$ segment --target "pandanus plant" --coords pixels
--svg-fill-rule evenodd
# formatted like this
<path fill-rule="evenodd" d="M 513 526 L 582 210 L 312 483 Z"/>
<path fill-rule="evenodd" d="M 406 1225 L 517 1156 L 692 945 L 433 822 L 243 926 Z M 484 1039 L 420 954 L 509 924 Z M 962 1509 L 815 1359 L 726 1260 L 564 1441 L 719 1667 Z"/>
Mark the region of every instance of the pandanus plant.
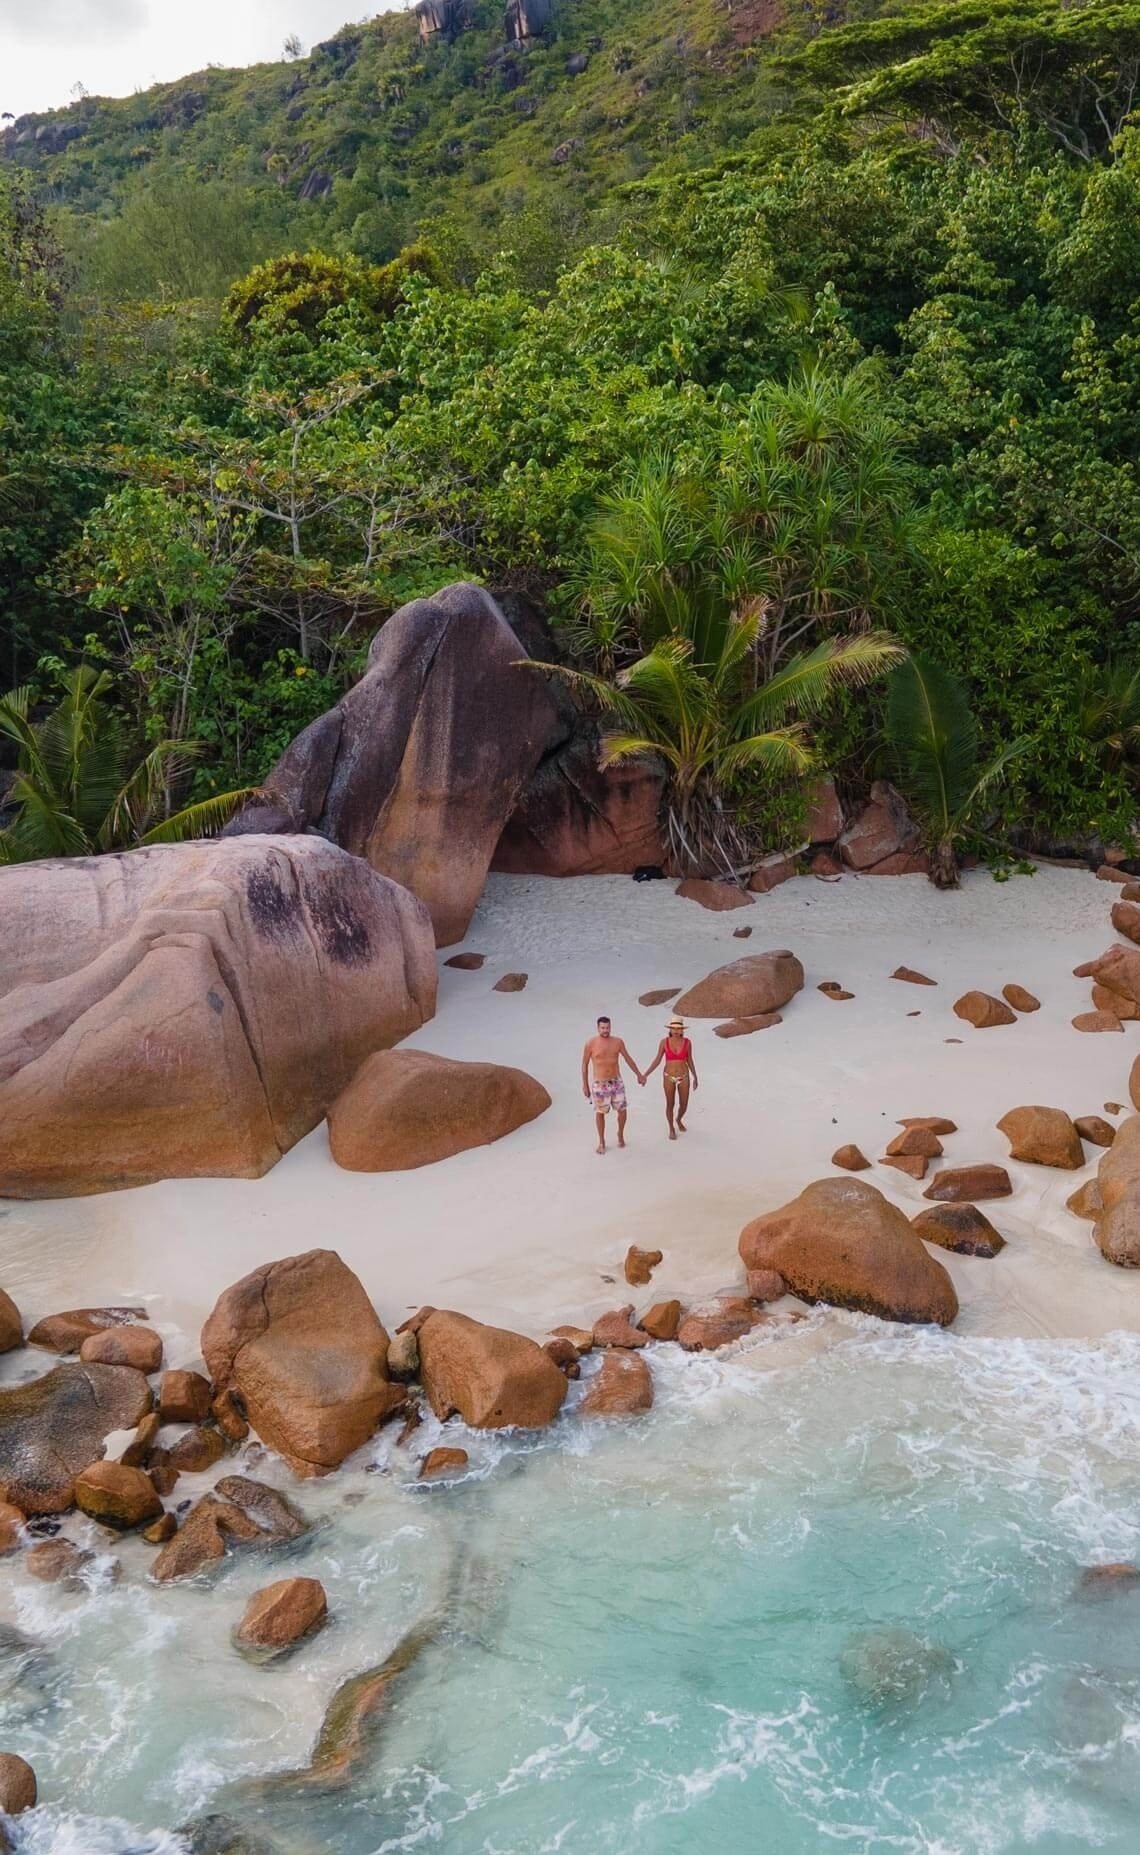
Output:
<path fill-rule="evenodd" d="M 62 693 L 56 706 L 40 719 L 34 719 L 30 691 L 21 687 L 0 698 L 0 733 L 16 745 L 17 767 L 3 804 L 11 819 L 0 832 L 0 863 L 22 862 L 38 858 L 83 855 L 212 835 L 256 789 L 250 788 L 216 795 L 172 812 L 168 796 L 199 750 L 196 743 L 164 739 L 140 745 L 108 698 L 114 683 L 109 673 L 82 665 L 62 678 Z"/>
<path fill-rule="evenodd" d="M 599 765 L 607 768 L 645 756 L 659 756 L 669 770 L 664 824 L 670 861 L 680 874 L 740 877 L 755 865 L 756 851 L 732 804 L 751 775 L 783 782 L 809 772 L 814 761 L 806 724 L 840 688 L 866 684 L 903 656 L 902 647 L 881 632 L 830 638 L 789 659 L 771 676 L 757 681 L 757 650 L 765 622 L 764 606 L 758 602 L 724 626 L 721 647 L 711 663 L 697 662 L 692 639 L 674 634 L 661 639 L 645 654 L 610 678 L 560 666 L 541 665 L 592 699 L 614 725 L 603 727 Z"/>
<path fill-rule="evenodd" d="M 959 887 L 959 849 L 965 837 L 985 835 L 982 828 L 991 794 L 1011 762 L 1030 746 L 1030 737 L 1020 737 L 983 765 L 977 728 L 963 684 L 950 670 L 924 654 L 909 656 L 893 670 L 887 689 L 886 737 L 894 759 L 899 784 L 922 831 L 930 857 L 930 880 L 942 890 Z"/>

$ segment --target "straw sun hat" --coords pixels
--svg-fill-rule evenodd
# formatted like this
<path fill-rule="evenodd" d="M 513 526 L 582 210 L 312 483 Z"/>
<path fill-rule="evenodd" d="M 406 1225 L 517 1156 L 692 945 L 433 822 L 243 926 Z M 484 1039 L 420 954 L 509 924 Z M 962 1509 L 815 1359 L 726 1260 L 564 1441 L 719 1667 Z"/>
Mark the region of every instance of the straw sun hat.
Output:
<path fill-rule="evenodd" d="M 684 1031 L 686 1027 L 684 1020 L 679 1017 L 674 1017 L 669 1020 L 666 1028 L 669 1030 L 679 1030 Z"/>

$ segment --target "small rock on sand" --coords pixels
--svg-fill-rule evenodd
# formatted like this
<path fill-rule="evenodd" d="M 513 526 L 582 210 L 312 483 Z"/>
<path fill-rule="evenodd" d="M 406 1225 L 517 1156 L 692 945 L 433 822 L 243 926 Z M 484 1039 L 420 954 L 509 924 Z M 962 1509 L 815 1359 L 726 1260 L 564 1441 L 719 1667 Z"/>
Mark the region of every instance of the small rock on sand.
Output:
<path fill-rule="evenodd" d="M 751 896 L 733 882 L 688 878 L 679 883 L 674 893 L 683 899 L 690 899 L 707 909 L 719 912 L 753 905 Z"/>
<path fill-rule="evenodd" d="M 966 1203 L 949 1203 L 920 1212 L 912 1220 L 912 1226 L 922 1239 L 956 1253 L 989 1258 L 996 1256 L 1005 1247 L 1005 1241 L 993 1225 L 976 1206 Z"/>
<path fill-rule="evenodd" d="M 639 996 L 638 1002 L 643 1006 L 652 1007 L 667 1003 L 679 994 L 681 986 L 669 988 L 661 988 L 648 991 Z"/>
<path fill-rule="evenodd" d="M 757 1015 L 732 1019 L 714 1027 L 714 1034 L 721 1038 L 731 1038 L 747 1035 L 779 1025 L 783 1021 L 780 1012 L 771 1012 Z"/>
<path fill-rule="evenodd" d="M 1108 1121 L 1099 1115 L 1087 1115 L 1074 1118 L 1074 1126 L 1081 1139 L 1099 1147 L 1110 1147 L 1115 1135 L 1115 1130 Z"/>
<path fill-rule="evenodd" d="M 938 982 L 918 971 L 905 966 L 900 966 L 889 976 L 893 979 L 907 983 L 925 986 L 935 986 Z"/>
<path fill-rule="evenodd" d="M 943 1148 L 940 1140 L 932 1128 L 922 1125 L 911 1125 L 904 1128 L 903 1132 L 893 1137 L 886 1150 L 888 1156 L 920 1156 L 926 1159 L 943 1156 Z"/>
<path fill-rule="evenodd" d="M 823 995 L 837 1002 L 848 1001 L 854 998 L 854 994 L 844 989 L 838 981 L 824 981 L 819 984 L 817 988 Z"/>
<path fill-rule="evenodd" d="M 577 1379 L 580 1375 L 579 1353 L 570 1340 L 563 1335 L 553 1336 L 543 1343 L 543 1349 L 568 1379 Z"/>
<path fill-rule="evenodd" d="M 1118 1115 L 1124 1111 L 1124 1104 L 1113 1101 L 1107 1101 L 1102 1105 L 1106 1114 Z"/>
<path fill-rule="evenodd" d="M 521 992 L 526 987 L 528 980 L 528 974 L 515 972 L 502 975 L 492 988 L 493 991 L 503 993 L 514 993 Z"/>
<path fill-rule="evenodd" d="M 928 1168 L 927 1157 L 919 1155 L 893 1155 L 889 1154 L 882 1157 L 879 1163 L 897 1170 L 918 1181 L 924 1179 Z"/>
<path fill-rule="evenodd" d="M 1040 1000 L 1025 988 L 1015 982 L 1002 986 L 1002 998 L 1019 1013 L 1031 1013 L 1040 1009 Z"/>
<path fill-rule="evenodd" d="M 947 1202 L 969 1202 L 1011 1196 L 1013 1188 L 1006 1168 L 993 1164 L 981 1164 L 976 1166 L 954 1169 L 946 1168 L 939 1171 L 923 1195 L 929 1200 Z"/>
<path fill-rule="evenodd" d="M 1067 1170 L 1080 1169 L 1086 1162 L 1080 1137 L 1069 1115 L 1064 1110 L 1038 1105 L 1027 1105 L 1010 1110 L 996 1124 L 1009 1141 L 1011 1157 L 1019 1161 Z"/>
<path fill-rule="evenodd" d="M 444 964 L 449 968 L 465 971 L 477 971 L 485 964 L 486 955 L 474 952 L 462 952 L 447 958 Z"/>
<path fill-rule="evenodd" d="M 958 1131 L 957 1124 L 943 1116 L 900 1117 L 897 1124 L 907 1129 L 917 1128 L 926 1129 L 938 1136 L 952 1135 Z"/>
<path fill-rule="evenodd" d="M 653 1304 L 639 1319 L 638 1324 L 654 1341 L 667 1342 L 675 1339 L 682 1316 L 682 1307 L 679 1300 L 672 1299 Z"/>
<path fill-rule="evenodd" d="M 1101 1009 L 1078 1014 L 1071 1021 L 1072 1027 L 1082 1033 L 1122 1032 L 1123 1028 L 1121 1020 L 1115 1013 Z"/>
<path fill-rule="evenodd" d="M 733 930 L 733 938 L 747 939 L 752 935 L 753 929 L 751 925 L 744 925 Z"/>
<path fill-rule="evenodd" d="M 838 1148 L 831 1157 L 832 1164 L 845 1170 L 854 1172 L 869 1169 L 871 1162 L 867 1159 L 858 1146 L 849 1143 Z"/>
<path fill-rule="evenodd" d="M 749 1018 L 777 1012 L 804 986 L 803 964 L 786 948 L 741 957 L 712 971 L 678 999 L 677 1010 L 682 1017 L 719 1018 Z"/>
<path fill-rule="evenodd" d="M 954 1004 L 953 1009 L 956 1016 L 969 1023 L 975 1028 L 989 1028 L 1016 1023 L 1016 1014 L 1005 1002 L 981 991 L 974 990 L 963 994 Z"/>
<path fill-rule="evenodd" d="M 602 1358 L 599 1368 L 586 1385 L 577 1415 L 588 1418 L 604 1418 L 636 1414 L 650 1409 L 653 1403 L 653 1378 L 646 1361 L 638 1355 L 628 1353 L 608 1353 Z"/>
<path fill-rule="evenodd" d="M 659 1250 L 647 1250 L 631 1244 L 624 1259 L 623 1271 L 627 1284 L 634 1286 L 645 1286 L 649 1281 L 653 1271 L 663 1260 L 663 1253 Z"/>

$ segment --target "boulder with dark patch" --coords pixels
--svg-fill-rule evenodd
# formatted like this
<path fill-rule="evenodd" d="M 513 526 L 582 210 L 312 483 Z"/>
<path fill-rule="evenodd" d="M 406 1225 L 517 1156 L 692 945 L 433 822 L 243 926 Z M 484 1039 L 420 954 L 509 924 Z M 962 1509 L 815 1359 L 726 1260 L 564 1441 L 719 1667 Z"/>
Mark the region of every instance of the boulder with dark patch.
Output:
<path fill-rule="evenodd" d="M 356 1276 L 333 1250 L 315 1250 L 258 1268 L 222 1294 L 201 1333 L 203 1355 L 217 1390 L 236 1389 L 254 1431 L 301 1475 L 320 1474 L 337 1465 L 371 1436 L 383 1417 L 403 1401 L 403 1390 L 389 1382 L 387 1368 L 388 1336 Z"/>
<path fill-rule="evenodd" d="M 939 1205 L 918 1213 L 912 1220 L 912 1226 L 922 1239 L 956 1253 L 989 1258 L 996 1256 L 1005 1246 L 1005 1240 L 990 1221 L 975 1205 L 964 1203 Z"/>
<path fill-rule="evenodd" d="M 75 1478 L 74 1491 L 76 1504 L 83 1513 L 103 1525 L 120 1531 L 131 1530 L 145 1525 L 162 1514 L 162 1505 L 150 1477 L 142 1469 L 125 1466 L 121 1463 L 96 1461 Z"/>
<path fill-rule="evenodd" d="M 474 1147 L 495 1142 L 537 1118 L 552 1105 L 548 1090 L 523 1070 L 489 1062 L 460 1062 L 416 1049 L 377 1052 L 366 1061 L 328 1111 L 330 1149 L 337 1164 L 352 1171 L 377 1172 L 411 1169 L 433 1164 Z"/>
<path fill-rule="evenodd" d="M 812 1183 L 792 1202 L 746 1225 L 738 1247 L 746 1268 L 770 1267 L 780 1272 L 792 1293 L 809 1302 L 826 1302 L 892 1320 L 950 1325 L 958 1310 L 957 1296 L 946 1270 L 929 1255 L 905 1216 L 876 1187 L 857 1178 L 829 1178 Z"/>
<path fill-rule="evenodd" d="M 71 1310 L 46 1316 L 37 1321 L 28 1334 L 28 1343 L 65 1356 L 80 1353 L 84 1340 L 119 1326 L 131 1324 L 145 1320 L 146 1310 L 140 1307 L 107 1307 Z M 103 1361 L 103 1363 L 130 1363 L 126 1361 Z"/>
<path fill-rule="evenodd" d="M 925 867 L 921 858 L 921 835 L 898 791 L 886 781 L 880 779 L 872 785 L 868 802 L 857 813 L 838 838 L 837 849 L 844 863 L 860 872 L 909 873 L 905 866 L 913 865 L 917 871 Z"/>
<path fill-rule="evenodd" d="M 23 1335 L 21 1316 L 15 1303 L 7 1293 L 0 1289 L 0 1353 L 11 1351 L 22 1344 Z"/>
<path fill-rule="evenodd" d="M 676 1009 L 679 1016 L 690 1018 L 722 1018 L 740 1020 L 779 1012 L 804 985 L 804 970 L 796 956 L 788 950 L 774 950 L 758 954 L 746 955 L 714 970 L 678 998 Z"/>
<path fill-rule="evenodd" d="M 565 725 L 541 675 L 523 665 L 525 650 L 490 593 L 472 584 L 458 583 L 400 608 L 374 637 L 365 676 L 329 711 L 298 736 L 266 778 L 265 789 L 282 800 L 301 828 L 313 828 L 419 897 L 430 910 L 439 946 L 462 940 L 484 885 L 493 854 L 541 758 L 565 737 Z"/>
<path fill-rule="evenodd" d="M 75 1477 L 102 1456 L 105 1436 L 113 1430 L 134 1428 L 151 1406 L 151 1391 L 143 1375 L 125 1366 L 63 1364 L 32 1382 L 0 1390 L 0 1499 L 11 1501 L 29 1515 L 63 1513 L 73 1504 Z"/>
<path fill-rule="evenodd" d="M 368 1053 L 397 1041 L 433 1015 L 437 973 L 429 919 L 413 896 L 319 837 L 251 838 L 152 847 L 121 854 L 0 867 L 0 909 L 5 935 L 0 994 L 7 994 L 0 1040 L 0 1196 L 70 1196 L 174 1177 L 259 1176 L 319 1121 Z"/>
<path fill-rule="evenodd" d="M 433 1312 L 419 1330 L 421 1381 L 435 1415 L 442 1420 L 457 1412 L 472 1428 L 543 1428 L 557 1416 L 567 1393 L 567 1378 L 538 1344 L 524 1335 L 487 1325 L 455 1312 L 441 1310 Z"/>

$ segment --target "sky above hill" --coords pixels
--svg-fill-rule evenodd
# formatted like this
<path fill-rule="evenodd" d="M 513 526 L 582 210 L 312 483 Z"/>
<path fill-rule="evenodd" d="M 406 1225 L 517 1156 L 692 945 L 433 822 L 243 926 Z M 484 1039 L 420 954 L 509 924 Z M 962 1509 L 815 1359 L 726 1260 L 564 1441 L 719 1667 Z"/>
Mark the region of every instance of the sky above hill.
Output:
<path fill-rule="evenodd" d="M 306 49 L 347 22 L 401 6 L 403 0 L 389 0 L 387 5 L 362 6 L 359 0 L 0 0 L 0 112 L 20 113 L 67 105 L 80 85 L 93 94 L 121 95 L 204 68 L 208 64 L 241 65 L 282 57 L 285 38 L 296 33 Z"/>

